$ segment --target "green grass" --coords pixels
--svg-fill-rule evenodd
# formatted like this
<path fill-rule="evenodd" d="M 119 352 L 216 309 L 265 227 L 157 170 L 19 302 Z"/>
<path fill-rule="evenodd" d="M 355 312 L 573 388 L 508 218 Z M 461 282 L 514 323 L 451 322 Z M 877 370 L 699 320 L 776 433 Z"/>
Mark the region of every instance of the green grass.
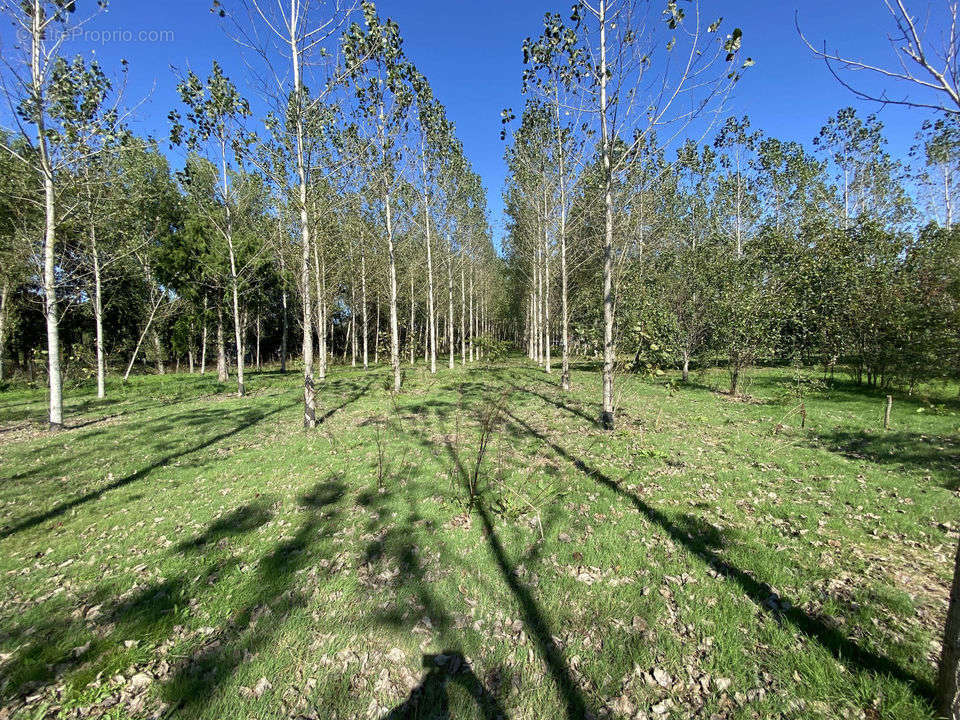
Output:
<path fill-rule="evenodd" d="M 953 389 L 929 389 L 930 396 L 895 396 L 892 430 L 882 430 L 883 395 L 842 383 L 817 385 L 806 395 L 807 427 L 800 429 L 790 370 L 758 370 L 741 401 L 717 392 L 726 382 L 720 371 L 702 373 L 688 385 L 623 376 L 618 383 L 618 429 L 607 435 L 595 423 L 600 379 L 594 367 L 574 367 L 572 394 L 561 394 L 557 378 L 518 360 L 427 374 L 422 366 L 406 369 L 405 391 L 393 398 L 387 369 L 335 368 L 318 392 L 324 422 L 315 432 L 302 431 L 298 373 L 252 372 L 243 400 L 208 375 L 151 376 L 109 386 L 105 402 L 83 389 L 68 394 L 68 431 L 43 432 L 44 396 L 39 390 L 7 389 L 0 403 L 0 718 L 82 717 L 275 718 L 519 718 L 644 717 L 932 718 L 930 694 L 956 534 L 960 409 Z M 480 423 L 496 419 L 478 471 Z M 476 475 L 479 490 L 471 503 L 465 487 Z"/>

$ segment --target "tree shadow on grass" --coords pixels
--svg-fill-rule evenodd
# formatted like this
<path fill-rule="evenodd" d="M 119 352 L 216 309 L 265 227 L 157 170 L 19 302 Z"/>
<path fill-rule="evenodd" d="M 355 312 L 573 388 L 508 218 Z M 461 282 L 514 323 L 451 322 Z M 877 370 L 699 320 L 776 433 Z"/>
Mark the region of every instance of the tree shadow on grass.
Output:
<path fill-rule="evenodd" d="M 809 639 L 817 642 L 850 670 L 883 674 L 911 686 L 918 697 L 927 700 L 932 699 L 932 686 L 930 682 L 917 676 L 890 659 L 862 647 L 838 629 L 807 613 L 787 600 L 777 596 L 769 585 L 760 581 L 722 557 L 718 549 L 723 548 L 724 537 L 688 521 L 675 521 L 622 486 L 607 475 L 575 456 L 508 410 L 504 412 L 527 434 L 538 439 L 586 476 L 628 501 L 642 514 L 704 563 L 734 582 L 761 611 L 774 613 L 778 620 L 787 622 Z"/>
<path fill-rule="evenodd" d="M 322 423 L 341 410 L 358 401 L 366 395 L 375 384 L 375 380 L 371 379 L 366 384 L 361 386 L 355 383 L 348 383 L 348 386 L 355 391 L 338 405 L 331 408 L 324 412 L 321 416 L 317 418 L 317 423 Z"/>
<path fill-rule="evenodd" d="M 370 613 L 370 619 L 380 626 L 409 635 L 427 629 L 436 642 L 446 648 L 442 653 L 423 656 L 423 666 L 427 672 L 421 683 L 411 692 L 406 700 L 392 709 L 380 720 L 412 720 L 416 718 L 435 720 L 457 717 L 474 706 L 484 719 L 507 718 L 498 697 L 502 688 L 512 685 L 510 672 L 502 666 L 493 667 L 486 675 L 486 684 L 477 676 L 463 654 L 461 639 L 468 639 L 471 647 L 484 648 L 484 639 L 470 624 L 458 621 L 447 609 L 436 587 L 446 569 L 453 567 L 457 560 L 434 530 L 431 521 L 421 525 L 420 500 L 413 486 L 403 479 L 405 465 L 401 462 L 399 471 L 389 473 L 391 480 L 384 489 L 361 492 L 356 501 L 370 515 L 366 525 L 366 532 L 373 535 L 366 548 L 357 576 L 369 592 L 382 600 Z M 421 550 L 420 527 L 429 535 L 429 545 L 437 554 L 436 567 Z M 407 505 L 404 513 L 394 512 L 390 500 L 399 500 Z M 398 524 L 384 527 L 390 517 L 401 516 Z M 423 437 L 410 435 L 426 447 L 430 445 Z M 456 689 L 451 697 L 450 686 Z"/>
<path fill-rule="evenodd" d="M 80 506 L 99 499 L 107 493 L 143 479 L 156 470 L 186 456 L 199 452 L 235 435 L 292 406 L 291 403 L 266 412 L 250 409 L 243 412 L 239 423 L 234 427 L 185 448 L 178 448 L 165 454 L 153 462 L 136 471 L 114 480 L 96 489 L 92 490 L 70 500 L 63 501 L 46 511 L 28 517 L 0 530 L 0 540 L 59 517 Z M 216 416 L 222 418 L 222 413 Z"/>
<path fill-rule="evenodd" d="M 199 552 L 209 545 L 218 544 L 222 541 L 252 532 L 269 521 L 273 514 L 269 507 L 269 503 L 261 499 L 256 502 L 247 504 L 235 509 L 224 516 L 216 520 L 201 534 L 192 540 L 179 543 L 176 547 L 177 552 Z"/>
<path fill-rule="evenodd" d="M 422 681 L 410 694 L 406 700 L 380 719 L 383 720 L 449 720 L 453 717 L 450 713 L 451 705 L 448 688 L 451 684 L 460 688 L 468 695 L 479 710 L 483 720 L 502 720 L 508 716 L 495 696 L 484 686 L 462 654 L 456 650 L 446 650 L 442 653 L 423 655 L 423 666 L 426 672 Z"/>
<path fill-rule="evenodd" d="M 490 513 L 486 507 L 482 495 L 478 493 L 474 497 L 473 507 L 480 519 L 489 550 L 505 583 L 517 601 L 527 633 L 534 641 L 562 697 L 569 720 L 581 720 L 587 716 L 587 705 L 582 693 L 575 680 L 561 650 L 554 640 L 554 632 L 532 593 L 516 571 L 516 564 L 511 562 L 498 536 Z M 449 441 L 446 445 L 447 452 L 464 487 L 470 486 L 469 472 L 455 447 Z"/>
<path fill-rule="evenodd" d="M 263 616 L 284 615 L 307 606 L 309 596 L 294 584 L 295 575 L 315 560 L 310 551 L 318 546 L 326 550 L 336 531 L 341 514 L 338 505 L 344 494 L 344 485 L 338 476 L 333 476 L 300 496 L 299 503 L 305 518 L 293 536 L 280 542 L 274 549 L 260 560 L 255 574 L 248 583 L 253 597 L 220 628 L 205 638 L 204 643 L 174 668 L 171 678 L 163 687 L 162 694 L 174 713 L 206 705 L 245 660 L 269 645 L 285 623 L 279 619 L 258 622 Z"/>
<path fill-rule="evenodd" d="M 134 639 L 148 646 L 169 636 L 184 610 L 200 590 L 211 587 L 240 562 L 235 556 L 229 556 L 210 559 L 199 573 L 193 568 L 172 578 L 144 584 L 136 583 L 129 591 L 116 595 L 114 589 L 104 585 L 83 598 L 81 607 L 88 610 L 78 613 L 44 607 L 42 622 L 23 621 L 31 626 L 23 631 L 8 632 L 7 638 L 21 644 L 12 661 L 4 667 L 4 675 L 10 682 L 0 687 L 0 700 L 9 701 L 57 681 L 68 678 L 83 667 L 95 667 L 102 656 L 116 648 L 120 640 Z M 269 521 L 272 516 L 264 501 L 242 505 L 216 521 L 193 543 L 185 543 L 175 549 L 179 552 L 200 550 L 207 540 L 247 534 Z M 56 595 L 47 602 L 56 602 Z"/>
<path fill-rule="evenodd" d="M 587 422 L 591 427 L 596 428 L 600 427 L 598 419 L 588 414 L 583 410 L 555 398 L 552 398 L 529 387 L 522 387 L 511 383 L 510 387 L 515 391 L 524 393 L 540 399 L 546 403 L 571 414 Z"/>
<path fill-rule="evenodd" d="M 850 459 L 870 462 L 876 464 L 894 466 L 901 470 L 938 473 L 943 479 L 943 487 L 954 492 L 960 487 L 960 440 L 950 436 L 940 436 L 908 432 L 876 432 L 836 430 L 816 436 L 815 443 Z"/>

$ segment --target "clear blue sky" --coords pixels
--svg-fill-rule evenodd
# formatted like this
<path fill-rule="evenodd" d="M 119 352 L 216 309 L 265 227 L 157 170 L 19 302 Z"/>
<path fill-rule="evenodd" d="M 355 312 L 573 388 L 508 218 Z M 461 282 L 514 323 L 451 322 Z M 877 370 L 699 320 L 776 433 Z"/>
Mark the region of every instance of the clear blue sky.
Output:
<path fill-rule="evenodd" d="M 502 229 L 501 189 L 505 174 L 499 115 L 502 107 L 520 108 L 521 42 L 529 35 L 539 34 L 544 11 L 568 12 L 570 0 L 380 0 L 380 12 L 398 21 L 408 54 L 427 77 L 455 124 L 468 156 L 487 187 L 495 238 Z M 803 31 L 815 42 L 827 39 L 829 46 L 868 60 L 887 62 L 892 58 L 885 38 L 891 27 L 880 0 L 749 0 L 701 0 L 704 15 L 725 17 L 724 26 L 742 26 L 744 52 L 758 64 L 745 74 L 728 106 L 729 114 L 749 114 L 754 125 L 768 134 L 809 143 L 829 115 L 844 105 L 854 105 L 864 112 L 877 107 L 857 102 L 802 45 L 794 26 L 794 13 L 799 6 Z M 239 85 L 247 83 L 247 71 L 233 42 L 224 35 L 206 0 L 167 0 L 155 4 L 134 0 L 111 0 L 109 11 L 88 28 L 92 30 L 131 30 L 135 38 L 140 31 L 170 31 L 173 39 L 151 42 L 74 43 L 69 50 L 83 52 L 93 49 L 106 67 L 115 66 L 121 57 L 130 60 L 128 99 L 149 97 L 138 110 L 135 126 L 140 132 L 166 136 L 168 111 L 177 104 L 174 76 L 169 66 L 190 67 L 205 75 L 216 58 Z M 924 116 L 918 111 L 889 107 L 881 112 L 893 154 L 905 155 Z M 914 0 L 913 6 L 925 12 L 928 0 Z M 80 11 L 93 5 L 93 0 L 79 0 Z M 9 28 L 2 29 L 4 48 L 10 40 Z"/>

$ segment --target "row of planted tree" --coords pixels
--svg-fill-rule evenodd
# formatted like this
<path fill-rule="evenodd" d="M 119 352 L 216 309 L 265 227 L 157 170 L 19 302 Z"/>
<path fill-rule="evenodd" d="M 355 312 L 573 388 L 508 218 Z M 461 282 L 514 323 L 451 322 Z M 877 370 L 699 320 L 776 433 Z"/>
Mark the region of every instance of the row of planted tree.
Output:
<path fill-rule="evenodd" d="M 569 358 L 574 354 L 603 358 L 612 337 L 618 369 L 657 373 L 672 367 L 688 378 L 691 367 L 728 367 L 731 393 L 738 394 L 747 369 L 760 362 L 779 362 L 843 373 L 864 384 L 912 390 L 921 381 L 957 379 L 960 368 L 960 234 L 953 224 L 953 208 L 960 190 L 960 122 L 953 116 L 922 124 L 909 159 L 895 160 L 887 149 L 881 121 L 845 108 L 828 120 L 810 145 L 768 137 L 742 116 L 713 124 L 702 139 L 670 143 L 652 131 L 628 141 L 612 140 L 622 154 L 620 169 L 611 175 L 613 240 L 605 235 L 605 167 L 587 125 L 562 113 L 574 104 L 548 84 L 525 107 L 506 154 L 510 175 L 505 195 L 509 231 L 505 247 L 513 315 L 524 319 L 526 355 L 550 372 L 558 365 L 563 388 L 569 387 Z"/>
<path fill-rule="evenodd" d="M 94 367 L 99 397 L 105 396 L 107 368 L 122 365 L 125 378 L 148 355 L 161 372 L 167 359 L 205 372 L 208 350 L 215 351 L 221 380 L 233 363 L 239 396 L 245 394 L 244 367 L 269 352 L 285 369 L 292 339 L 298 341 L 304 373 L 304 424 L 316 424 L 315 376 L 322 379 L 335 352 L 366 364 L 383 352 L 392 365 L 394 389 L 401 388 L 401 359 L 423 353 L 435 372 L 439 353 L 467 362 L 484 351 L 478 336 L 495 334 L 494 308 L 502 304 L 499 265 L 490 237 L 483 189 L 428 82 L 406 56 L 396 23 L 381 19 L 372 3 L 362 5 L 360 21 L 348 23 L 349 13 L 304 0 L 281 5 L 250 0 L 232 9 L 216 8 L 240 47 L 252 48 L 274 87 L 259 99 L 265 110 L 256 121 L 251 103 L 215 62 L 207 78 L 188 70 L 177 78 L 181 104 L 170 111 L 170 146 L 186 150 L 183 169 L 173 172 L 158 140 L 136 137 L 128 128 L 123 93 L 125 62 L 116 79 L 95 60 L 64 58 L 63 41 L 78 24 L 76 4 L 35 0 L 3 8 L 25 38 L 20 46 L 28 72 L 14 75 L 6 88 L 20 119 L 19 132 L 2 135 L 2 308 L 0 312 L 0 369 L 5 356 L 32 374 L 43 355 L 51 428 L 62 427 L 64 372 Z"/>
<path fill-rule="evenodd" d="M 846 370 L 870 384 L 907 384 L 951 374 L 957 363 L 955 249 L 951 228 L 960 132 L 949 118 L 926 124 L 919 134 L 912 168 L 889 157 L 879 121 L 845 109 L 829 120 L 810 148 L 755 132 L 746 118 L 711 123 L 741 69 L 739 30 L 720 37 L 718 22 L 683 36 L 683 9 L 669 4 L 666 20 L 627 23 L 604 2 L 569 19 L 547 14 L 542 35 L 524 43 L 523 89 L 529 98 L 506 154 L 510 173 L 504 198 L 509 222 L 502 261 L 492 247 L 482 187 L 430 86 L 405 55 L 398 27 L 366 3 L 361 23 L 302 0 L 274 8 L 249 0 L 224 19 L 241 46 L 254 48 L 274 86 L 256 123 L 249 102 L 216 63 L 206 79 L 189 70 L 179 77 L 180 106 L 170 112 L 170 142 L 186 150 L 183 168 L 173 173 L 157 141 L 133 136 L 126 127 L 120 85 L 97 62 L 60 56 L 77 5 L 35 0 L 7 10 L 23 32 L 28 73 L 7 85 L 21 118 L 20 133 L 3 136 L 3 252 L 0 354 L 33 371 L 39 351 L 45 354 L 52 426 L 61 425 L 63 371 L 94 368 L 101 397 L 108 363 L 130 374 L 138 357 L 206 368 L 206 351 L 215 349 L 221 378 L 231 357 L 242 396 L 245 365 L 267 352 L 284 366 L 293 342 L 304 365 L 305 423 L 315 422 L 314 373 L 323 379 L 330 357 L 389 357 L 398 390 L 402 357 L 421 353 L 435 371 L 439 353 L 469 359 L 479 334 L 508 336 L 551 371 L 555 352 L 566 389 L 572 352 L 603 356 L 602 423 L 613 427 L 613 378 L 619 360 L 647 370 L 725 362 L 735 392 L 746 368 L 762 359 L 792 360 Z M 632 66 L 623 49 L 659 39 L 689 60 L 680 73 L 651 59 L 645 69 Z M 639 110 L 632 98 L 652 74 L 675 92 Z M 917 231 L 919 217 L 931 209 L 940 222 Z"/>
<path fill-rule="evenodd" d="M 798 394 L 803 392 L 805 366 L 848 371 L 858 382 L 912 387 L 920 381 L 958 378 L 960 357 L 960 234 L 952 222 L 960 168 L 960 97 L 956 85 L 958 6 L 946 8 L 948 33 L 939 53 L 925 48 L 931 38 L 902 2 L 885 4 L 900 33 L 893 42 L 899 65 L 887 70 L 822 52 L 824 60 L 942 94 L 942 100 L 915 105 L 938 111 L 921 126 L 911 162 L 898 162 L 887 151 L 880 121 L 845 108 L 827 122 L 810 148 L 755 131 L 745 117 L 723 121 L 723 99 L 751 60 L 737 60 L 742 37 L 736 28 L 724 38 L 715 37 L 721 20 L 704 27 L 698 3 L 639 4 L 625 0 L 579 0 L 569 18 L 546 14 L 542 35 L 524 41 L 523 88 L 528 97 L 506 155 L 510 174 L 504 196 L 509 225 L 505 246 L 513 317 L 523 318 L 528 356 L 553 371 L 552 349 L 559 340 L 561 387 L 568 390 L 571 351 L 602 357 L 601 427 L 614 429 L 615 371 L 625 366 L 655 372 L 666 366 L 679 367 L 686 380 L 692 363 L 727 365 L 732 393 L 738 393 L 745 369 L 761 360 L 795 362 Z M 936 716 L 960 720 L 960 549 L 958 545 L 935 693 Z M 891 95 L 861 93 L 886 105 Z M 505 126 L 517 118 L 509 108 L 502 113 Z"/>

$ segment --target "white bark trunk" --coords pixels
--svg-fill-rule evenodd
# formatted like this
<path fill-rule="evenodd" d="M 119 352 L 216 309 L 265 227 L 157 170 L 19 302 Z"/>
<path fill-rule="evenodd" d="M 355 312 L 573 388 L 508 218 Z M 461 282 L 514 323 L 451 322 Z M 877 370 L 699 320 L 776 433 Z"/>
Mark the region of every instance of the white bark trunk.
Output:
<path fill-rule="evenodd" d="M 44 79 L 41 68 L 41 46 L 44 36 L 42 24 L 44 16 L 40 0 L 34 0 L 32 15 L 31 52 L 31 89 L 40 112 L 37 122 L 37 141 L 44 192 L 44 207 L 45 227 L 43 247 L 43 280 L 48 358 L 49 402 L 49 426 L 52 431 L 63 427 L 62 389 L 62 378 L 60 364 L 59 324 L 55 267 L 56 221 L 56 200 L 52 162 L 49 152 L 45 123 Z"/>
<path fill-rule="evenodd" d="M 292 66 L 294 99 L 297 105 L 295 122 L 296 146 L 296 166 L 298 183 L 302 249 L 301 250 L 301 281 L 303 294 L 302 313 L 303 334 L 302 351 L 304 366 L 304 428 L 313 428 L 316 424 L 316 409 L 313 370 L 313 351 L 311 298 L 309 265 L 311 248 L 311 240 L 307 201 L 307 176 L 305 163 L 304 140 L 305 135 L 300 105 L 303 88 L 300 68 L 299 25 L 299 5 L 297 0 L 290 0 L 289 39 Z"/>
<path fill-rule="evenodd" d="M 103 335 L 103 316 L 101 271 L 96 236 L 96 229 L 91 217 L 91 224 L 89 229 L 94 277 L 93 309 L 95 322 L 95 336 L 97 367 L 97 396 L 100 400 L 105 397 L 105 357 Z"/>
<path fill-rule="evenodd" d="M 415 308 L 414 281 L 413 274 L 411 271 L 410 280 L 410 320 L 408 332 L 408 337 L 410 360 L 410 365 L 414 365 L 415 361 L 415 329 Z"/>
<path fill-rule="evenodd" d="M 560 112 L 559 84 L 556 88 L 557 93 L 555 106 L 556 112 L 559 173 L 560 213 L 559 231 L 561 276 L 561 337 L 562 353 L 561 386 L 564 391 L 570 391 L 569 350 L 569 321 L 566 252 L 566 202 L 565 169 Z"/>
<path fill-rule="evenodd" d="M 4 371 L 5 369 L 4 361 L 6 348 L 5 343 L 6 338 L 5 334 L 6 326 L 7 307 L 9 292 L 9 281 L 5 279 L 3 283 L 2 290 L 0 290 L 0 383 L 5 379 Z"/>
<path fill-rule="evenodd" d="M 225 346 L 223 327 L 223 316 L 222 309 L 218 304 L 217 313 L 217 359 L 218 381 L 225 384 L 229 378 Z"/>
<path fill-rule="evenodd" d="M 466 318 L 466 300 L 465 267 L 465 259 L 461 251 L 461 303 L 460 324 L 461 346 L 461 364 L 465 366 L 467 359 L 467 353 Z"/>
<path fill-rule="evenodd" d="M 379 293 L 376 294 L 376 320 L 374 346 L 374 364 L 377 365 L 379 361 L 379 347 L 380 325 L 380 310 Z"/>
<path fill-rule="evenodd" d="M 258 312 L 255 321 L 255 335 L 256 339 L 255 356 L 255 366 L 258 372 L 261 370 L 261 357 L 260 353 L 261 349 L 261 325 L 260 316 Z M 192 362 L 191 367 L 192 369 Z"/>
<path fill-rule="evenodd" d="M 449 355 L 448 368 L 452 370 L 455 364 L 454 335 L 454 298 L 453 275 L 453 253 L 451 246 L 448 261 L 448 309 L 447 330 L 449 350 Z"/>
<path fill-rule="evenodd" d="M 368 369 L 368 340 L 369 336 L 367 298 L 366 289 L 366 274 L 365 255 L 361 249 L 361 294 L 363 331 L 363 365 L 364 369 Z"/>
<path fill-rule="evenodd" d="M 545 223 L 544 230 L 544 249 L 543 253 L 544 257 L 544 329 L 543 333 L 544 337 L 544 362 L 545 372 L 549 374 L 552 372 L 551 361 L 551 338 L 550 333 L 551 329 L 550 320 L 550 269 L 548 231 Z"/>
<path fill-rule="evenodd" d="M 604 183 L 605 226 L 603 256 L 604 350 L 603 354 L 601 426 L 607 430 L 614 430 L 614 370 L 616 354 L 614 340 L 614 301 L 613 278 L 614 267 L 613 248 L 613 203 L 611 142 L 607 111 L 607 86 L 608 82 L 606 50 L 606 0 L 599 0 L 600 46 L 600 95 L 601 147 Z"/>
<path fill-rule="evenodd" d="M 351 312 L 350 327 L 350 336 L 351 366 L 356 368 L 357 360 L 357 321 L 355 289 L 354 283 L 351 282 L 351 289 L 350 308 Z"/>
<path fill-rule="evenodd" d="M 399 352 L 399 336 L 397 310 L 397 281 L 394 243 L 392 221 L 392 199 L 389 188 L 385 195 L 386 223 L 388 246 L 389 274 L 390 302 L 391 356 L 391 363 L 394 379 L 394 392 L 399 392 L 401 388 L 401 376 Z"/>
<path fill-rule="evenodd" d="M 469 278 L 469 314 L 468 337 L 468 350 L 470 363 L 474 362 L 474 317 L 474 277 L 473 268 L 471 263 Z"/>
<path fill-rule="evenodd" d="M 141 346 L 150 329 L 155 314 L 159 306 L 163 299 L 162 295 L 154 305 L 146 324 L 139 338 L 127 367 L 123 378 L 125 382 L 127 381 L 131 372 Z"/>
<path fill-rule="evenodd" d="M 232 216 L 229 196 L 230 192 L 226 161 L 226 148 L 224 143 L 221 139 L 221 169 L 222 175 L 221 179 L 226 219 L 225 238 L 227 243 L 230 272 L 233 318 L 236 353 L 237 375 L 237 394 L 239 398 L 245 396 L 244 373 L 244 352 L 243 331 L 240 314 L 237 266 L 232 231 Z"/>
<path fill-rule="evenodd" d="M 201 350 L 200 371 L 201 375 L 205 374 L 206 368 L 206 360 L 208 341 L 207 305 L 207 298 L 204 294 L 203 301 L 202 329 L 201 338 Z"/>
<path fill-rule="evenodd" d="M 434 285 L 432 257 L 430 221 L 428 199 L 424 195 L 425 211 L 426 243 L 426 252 L 428 276 L 428 320 L 430 373 L 436 374 L 437 341 L 436 316 L 434 302 Z"/>

